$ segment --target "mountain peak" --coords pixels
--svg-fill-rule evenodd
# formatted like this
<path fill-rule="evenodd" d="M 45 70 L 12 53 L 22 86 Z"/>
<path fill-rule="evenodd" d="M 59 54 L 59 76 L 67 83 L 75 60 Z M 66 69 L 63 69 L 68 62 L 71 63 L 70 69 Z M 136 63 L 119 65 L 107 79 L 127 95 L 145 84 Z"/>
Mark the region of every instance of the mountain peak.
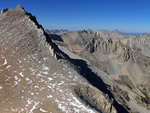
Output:
<path fill-rule="evenodd" d="M 16 8 L 18 10 L 24 10 L 24 9 L 19 3 Z"/>

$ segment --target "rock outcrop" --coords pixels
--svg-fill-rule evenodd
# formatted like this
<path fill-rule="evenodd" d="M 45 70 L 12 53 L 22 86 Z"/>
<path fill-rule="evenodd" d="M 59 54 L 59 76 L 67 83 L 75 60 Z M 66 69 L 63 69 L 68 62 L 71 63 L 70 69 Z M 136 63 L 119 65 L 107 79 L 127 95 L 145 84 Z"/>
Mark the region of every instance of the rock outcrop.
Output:
<path fill-rule="evenodd" d="M 1 13 L 4 13 L 8 11 L 8 8 L 3 8 L 5 9 L 2 9 Z"/>

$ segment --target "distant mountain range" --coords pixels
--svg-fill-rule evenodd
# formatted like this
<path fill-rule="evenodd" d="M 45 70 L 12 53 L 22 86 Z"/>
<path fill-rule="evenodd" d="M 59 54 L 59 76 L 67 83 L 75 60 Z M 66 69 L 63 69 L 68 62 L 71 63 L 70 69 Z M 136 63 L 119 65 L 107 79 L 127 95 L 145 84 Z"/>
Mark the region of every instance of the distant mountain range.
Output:
<path fill-rule="evenodd" d="M 139 33 L 127 32 L 121 32 L 124 34 L 129 35 L 133 35 L 138 36 L 144 33 Z M 149 35 L 150 35 L 150 33 L 145 33 Z"/>
<path fill-rule="evenodd" d="M 53 30 L 46 29 L 45 31 L 49 34 L 59 34 L 57 35 L 61 34 L 60 35 L 64 33 L 68 33 L 72 31 L 70 31 L 65 29 L 51 29 Z M 142 34 L 144 33 L 141 32 L 142 33 L 130 32 L 122 32 L 118 30 L 109 31 L 107 30 L 98 30 L 96 31 L 101 31 L 105 32 L 103 31 L 108 32 L 121 33 L 125 35 L 131 35 L 138 36 Z M 145 33 L 143 34 L 147 34 L 150 35 L 150 33 Z M 73 30 L 73 32 L 74 32 L 74 31 Z"/>
<path fill-rule="evenodd" d="M 59 29 L 61 30 L 57 29 L 54 29 L 50 30 L 46 29 L 45 31 L 49 34 L 56 34 L 60 35 L 58 34 L 68 33 L 70 31 L 63 29 Z"/>

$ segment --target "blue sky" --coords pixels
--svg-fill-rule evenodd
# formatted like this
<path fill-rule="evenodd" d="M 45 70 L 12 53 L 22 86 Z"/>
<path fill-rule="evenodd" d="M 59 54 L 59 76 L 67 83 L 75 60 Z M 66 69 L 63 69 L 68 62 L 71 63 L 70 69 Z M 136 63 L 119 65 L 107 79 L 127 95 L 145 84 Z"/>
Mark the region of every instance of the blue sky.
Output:
<path fill-rule="evenodd" d="M 37 17 L 37 21 L 38 20 L 40 24 L 42 24 L 44 28 L 49 29 L 62 29 L 75 30 L 88 29 L 88 28 L 96 30 L 97 29 L 103 29 L 112 30 L 117 29 L 124 32 L 145 32 L 150 33 L 150 0 L 1 0 L 0 3 L 0 9 L 7 7 L 8 8 L 14 8 L 18 5 L 16 4 L 21 4 L 25 9 L 26 11 L 30 12 Z"/>

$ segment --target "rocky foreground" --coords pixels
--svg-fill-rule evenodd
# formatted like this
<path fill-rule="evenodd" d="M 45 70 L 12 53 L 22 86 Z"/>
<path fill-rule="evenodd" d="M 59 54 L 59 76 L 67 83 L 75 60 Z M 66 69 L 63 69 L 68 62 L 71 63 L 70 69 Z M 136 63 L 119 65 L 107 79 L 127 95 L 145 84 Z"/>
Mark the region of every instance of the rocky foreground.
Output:
<path fill-rule="evenodd" d="M 48 35 L 37 21 L 36 18 L 26 11 L 19 5 L 14 9 L 3 9 L 0 15 L 0 113 L 40 113 L 44 112 L 51 113 L 60 113 L 64 112 L 69 113 L 136 113 L 149 113 L 150 107 L 149 108 L 150 90 L 150 63 L 149 52 L 147 49 L 148 45 L 148 41 L 140 43 L 144 38 L 141 39 L 133 37 L 133 40 L 125 37 L 121 38 L 115 37 L 113 35 L 106 38 L 102 36 L 102 34 L 92 30 L 70 33 L 66 32 L 59 35 L 52 34 Z M 145 39 L 149 40 L 149 38 L 144 35 Z"/>

